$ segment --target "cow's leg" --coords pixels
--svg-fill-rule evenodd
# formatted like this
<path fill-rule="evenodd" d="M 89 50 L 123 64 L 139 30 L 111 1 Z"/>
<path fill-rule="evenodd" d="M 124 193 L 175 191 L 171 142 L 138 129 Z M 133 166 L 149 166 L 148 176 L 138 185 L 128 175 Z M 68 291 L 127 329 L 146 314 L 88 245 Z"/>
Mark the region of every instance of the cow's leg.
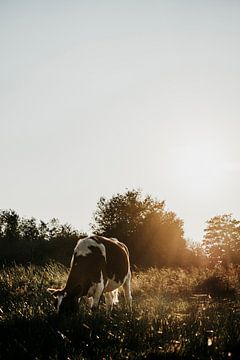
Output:
<path fill-rule="evenodd" d="M 95 287 L 93 296 L 92 309 L 96 309 L 98 307 L 100 299 L 104 289 L 104 284 L 103 275 L 101 271 L 100 281 L 101 282 L 97 283 Z"/>
<path fill-rule="evenodd" d="M 91 309 L 93 305 L 93 297 L 89 297 L 87 300 L 87 303 L 90 308 Z"/>
<path fill-rule="evenodd" d="M 106 306 L 106 312 L 107 314 L 111 312 L 113 307 L 113 299 L 112 292 L 106 292 L 108 293 L 104 293 L 104 295 Z"/>
<path fill-rule="evenodd" d="M 116 289 L 111 292 L 112 294 L 113 305 L 115 305 L 119 303 L 118 294 L 118 288 Z"/>
<path fill-rule="evenodd" d="M 131 286 L 131 274 L 130 272 L 127 276 L 127 277 L 123 285 L 124 295 L 126 303 L 130 310 L 132 310 L 132 303 Z"/>
<path fill-rule="evenodd" d="M 93 310 L 98 308 L 99 303 L 101 296 L 103 292 L 104 286 L 103 286 L 99 284 L 96 286 L 96 290 L 94 295 L 93 296 L 92 306 L 91 307 Z"/>
<path fill-rule="evenodd" d="M 115 290 L 104 293 L 104 296 L 106 304 L 106 312 L 108 313 L 112 311 L 113 307 L 113 305 L 115 305 L 119 302 L 118 297 L 118 289 L 115 289 Z"/>

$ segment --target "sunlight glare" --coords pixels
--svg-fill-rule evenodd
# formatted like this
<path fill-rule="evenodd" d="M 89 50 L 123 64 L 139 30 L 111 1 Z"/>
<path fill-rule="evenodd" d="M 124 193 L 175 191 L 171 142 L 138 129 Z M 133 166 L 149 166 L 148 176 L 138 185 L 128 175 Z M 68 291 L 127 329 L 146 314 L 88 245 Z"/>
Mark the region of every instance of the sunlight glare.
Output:
<path fill-rule="evenodd" d="M 173 165 L 175 176 L 179 181 L 181 187 L 187 188 L 188 191 L 192 192 L 205 193 L 216 192 L 224 177 L 225 171 L 225 162 L 224 155 L 217 147 L 210 144 L 203 144 L 194 143 L 178 148 L 177 156 L 175 156 L 175 161 Z"/>

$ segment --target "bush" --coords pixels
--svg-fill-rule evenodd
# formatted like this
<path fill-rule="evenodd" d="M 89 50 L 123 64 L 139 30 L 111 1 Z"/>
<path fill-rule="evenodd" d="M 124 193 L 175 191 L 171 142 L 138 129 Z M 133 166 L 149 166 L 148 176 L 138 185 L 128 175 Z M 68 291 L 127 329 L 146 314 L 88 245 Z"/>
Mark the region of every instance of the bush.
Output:
<path fill-rule="evenodd" d="M 237 293 L 236 289 L 231 286 L 227 278 L 225 277 L 221 277 L 217 275 L 212 275 L 197 285 L 196 290 L 196 292 L 201 293 L 206 293 L 210 295 L 211 297 L 216 298 L 231 298 L 235 297 Z"/>

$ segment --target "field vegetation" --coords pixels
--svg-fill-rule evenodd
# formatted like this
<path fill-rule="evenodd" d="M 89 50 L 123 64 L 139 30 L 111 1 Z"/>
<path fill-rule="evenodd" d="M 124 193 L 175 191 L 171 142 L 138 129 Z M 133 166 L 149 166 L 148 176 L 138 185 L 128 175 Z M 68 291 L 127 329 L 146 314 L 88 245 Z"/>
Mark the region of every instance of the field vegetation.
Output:
<path fill-rule="evenodd" d="M 32 218 L 28 219 L 22 218 L 13 210 L 0 210 L 0 359 L 70 360 L 89 359 L 97 360 L 112 359 L 191 359 L 202 360 L 240 359 L 240 222 L 230 214 L 217 215 L 206 221 L 205 235 L 201 244 L 191 247 L 184 234 L 184 222 L 173 212 L 166 209 L 165 202 L 144 195 L 138 190 L 128 190 L 109 199 L 101 197 L 93 215 L 92 231 L 98 235 L 117 238 L 128 246 L 130 256 L 130 260 L 133 271 L 133 312 L 127 311 L 121 293 L 119 306 L 115 307 L 111 314 L 106 315 L 104 300 L 102 300 L 98 311 L 93 314 L 89 309 L 86 302 L 82 301 L 75 311 L 60 317 L 56 315 L 53 299 L 46 289 L 64 287 L 72 254 L 77 241 L 86 235 L 67 224 L 62 225 L 55 218 L 46 223 Z"/>
<path fill-rule="evenodd" d="M 104 301 L 102 300 L 98 312 L 92 314 L 84 300 L 80 305 L 76 313 L 70 313 L 62 317 L 56 315 L 52 297 L 47 291 L 47 287 L 58 287 L 64 284 L 67 274 L 67 268 L 59 263 L 51 263 L 44 266 L 18 266 L 1 269 L 0 276 L 0 354 L 1 359 L 107 359 L 240 359 L 240 328 L 239 273 L 237 267 L 230 267 L 227 271 L 220 268 L 208 270 L 194 268 L 190 270 L 164 268 L 160 269 L 152 268 L 145 271 L 133 272 L 133 312 L 129 314 L 124 305 L 123 295 L 120 293 L 120 303 L 114 309 L 110 315 L 106 315 Z"/>

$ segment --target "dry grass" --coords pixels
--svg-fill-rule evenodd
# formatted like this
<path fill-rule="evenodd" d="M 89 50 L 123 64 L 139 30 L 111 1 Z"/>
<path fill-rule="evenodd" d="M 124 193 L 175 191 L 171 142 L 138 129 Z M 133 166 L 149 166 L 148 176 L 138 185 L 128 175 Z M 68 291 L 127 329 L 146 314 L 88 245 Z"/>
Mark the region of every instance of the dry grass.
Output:
<path fill-rule="evenodd" d="M 133 314 L 127 312 L 120 297 L 121 305 L 114 309 L 110 317 L 105 315 L 105 304 L 101 304 L 99 311 L 93 316 L 83 304 L 78 313 L 61 319 L 56 317 L 51 297 L 45 290 L 49 287 L 58 287 L 65 283 L 68 269 L 57 264 L 51 264 L 43 268 L 32 266 L 26 268 L 20 266 L 0 271 L 0 358 L 5 359 L 17 358 L 30 359 L 137 359 L 238 359 L 240 355 L 240 331 L 239 327 L 240 315 L 240 304 L 238 295 L 239 287 L 239 274 L 238 269 L 230 268 L 227 272 L 222 269 L 213 270 L 201 269 L 184 270 L 180 269 L 150 269 L 144 272 L 133 273 Z M 224 296 L 216 298 L 197 292 L 202 283 L 213 276 L 220 277 L 229 288 L 235 290 L 235 298 Z"/>

